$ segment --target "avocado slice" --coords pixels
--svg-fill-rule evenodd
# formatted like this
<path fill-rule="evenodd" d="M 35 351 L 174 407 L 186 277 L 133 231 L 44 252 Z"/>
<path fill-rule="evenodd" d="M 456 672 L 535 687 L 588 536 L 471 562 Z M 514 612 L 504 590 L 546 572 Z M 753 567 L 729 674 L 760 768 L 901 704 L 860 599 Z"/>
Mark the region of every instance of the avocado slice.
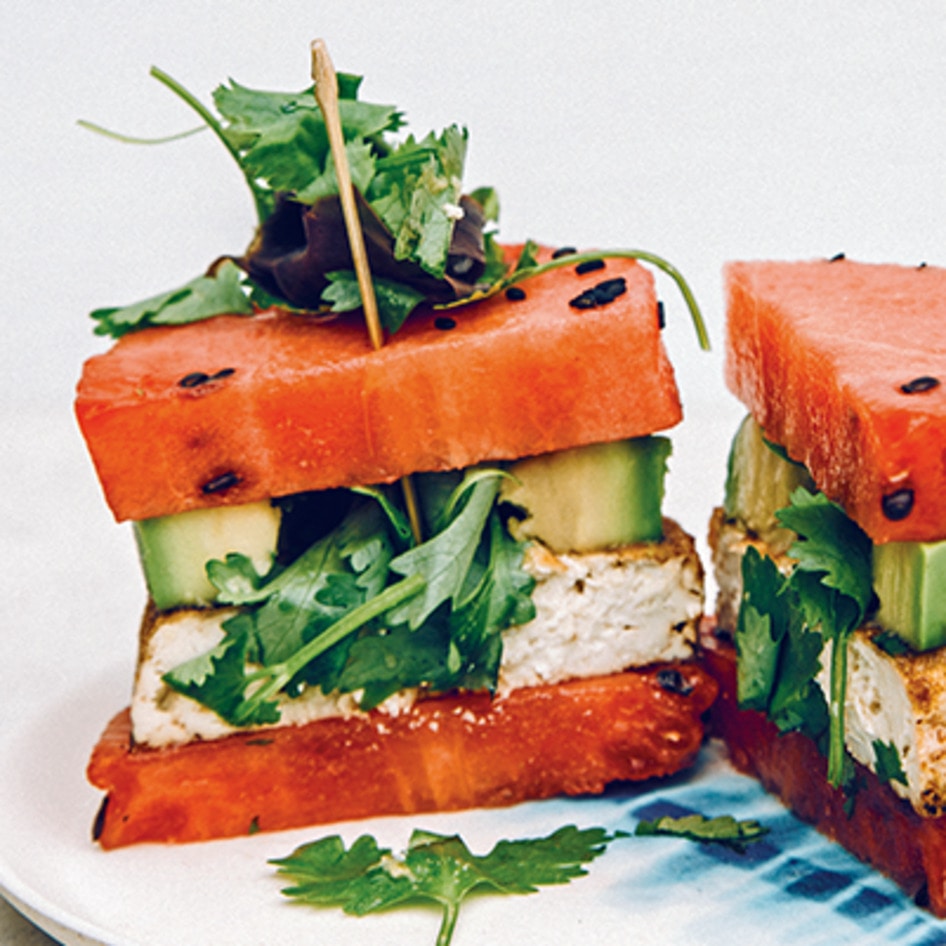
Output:
<path fill-rule="evenodd" d="M 746 415 L 734 437 L 728 460 L 728 472 L 725 490 L 724 511 L 729 518 L 738 519 L 750 530 L 774 543 L 785 531 L 775 517 L 776 511 L 789 506 L 791 493 L 799 486 L 805 486 L 810 492 L 816 489 L 805 466 L 790 459 L 783 449 L 769 442 L 765 437 L 762 429 L 751 415 Z"/>
<path fill-rule="evenodd" d="M 213 559 L 224 559 L 228 552 L 242 553 L 250 558 L 259 573 L 264 574 L 269 571 L 276 553 L 281 515 L 279 508 L 267 501 L 241 505 L 194 510 L 135 522 L 134 531 L 149 592 L 156 607 L 161 610 L 182 606 L 197 606 L 213 604 L 217 593 L 207 576 L 206 563 Z"/>
<path fill-rule="evenodd" d="M 504 478 L 500 499 L 523 511 L 523 518 L 510 518 L 510 531 L 518 540 L 537 538 L 557 552 L 607 549 L 638 542 L 660 540 L 663 534 L 661 512 L 665 476 L 671 445 L 667 437 L 648 436 L 620 441 L 573 448 L 520 460 L 509 466 L 510 478 Z"/>
<path fill-rule="evenodd" d="M 893 542 L 875 545 L 873 551 L 873 573 L 874 589 L 880 602 L 876 618 L 881 625 L 894 632 L 918 651 L 930 650 L 946 645 L 946 541 L 932 542 Z"/>

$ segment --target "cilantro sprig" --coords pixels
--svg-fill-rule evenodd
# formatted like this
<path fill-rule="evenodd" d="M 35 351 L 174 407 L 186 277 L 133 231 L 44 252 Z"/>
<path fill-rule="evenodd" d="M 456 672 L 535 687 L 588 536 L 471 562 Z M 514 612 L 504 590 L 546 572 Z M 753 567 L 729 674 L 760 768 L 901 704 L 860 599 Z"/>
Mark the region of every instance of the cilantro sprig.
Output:
<path fill-rule="evenodd" d="M 439 307 L 462 306 L 505 290 L 518 282 L 559 267 L 605 257 L 638 259 L 669 275 L 684 297 L 702 349 L 709 348 L 708 334 L 693 293 L 679 271 L 663 258 L 644 250 L 625 249 L 573 254 L 538 265 L 531 240 L 513 271 L 507 271 L 495 233 L 500 204 L 493 188 L 481 187 L 464 196 L 461 183 L 468 141 L 467 129 L 454 125 L 421 138 L 399 138 L 405 116 L 393 106 L 359 100 L 360 76 L 338 74 L 340 115 L 346 142 L 346 152 L 356 190 L 382 327 L 390 334 L 398 331 L 412 312 L 424 303 Z M 259 226 L 256 235 L 244 254 L 232 258 L 246 273 L 240 287 L 229 286 L 228 306 L 208 298 L 203 306 L 190 284 L 139 304 L 96 310 L 97 332 L 115 337 L 156 323 L 183 324 L 230 310 L 242 313 L 275 305 L 294 311 L 350 312 L 362 306 L 338 203 L 334 166 L 324 122 L 311 87 L 298 92 L 274 92 L 251 89 L 232 81 L 214 90 L 212 109 L 157 66 L 150 73 L 191 108 L 231 154 L 252 194 Z M 80 124 L 122 141 L 142 143 L 143 139 L 115 134 L 87 121 Z M 191 129 L 181 134 L 149 140 L 151 144 L 176 140 L 201 129 Z"/>
<path fill-rule="evenodd" d="M 313 660 L 366 624 L 420 591 L 424 585 L 422 576 L 414 575 L 390 587 L 346 614 L 323 632 L 302 646 L 285 659 L 251 671 L 246 669 L 250 640 L 247 630 L 229 636 L 211 652 L 179 666 L 163 678 L 180 692 L 204 703 L 212 702 L 215 710 L 226 720 L 237 726 L 271 724 L 280 721 L 280 710 L 274 698 Z"/>
<path fill-rule="evenodd" d="M 163 679 L 173 689 L 203 704 L 234 726 L 264 725 L 279 722 L 281 696 L 291 697 L 314 685 L 327 692 L 360 693 L 359 705 L 368 710 L 399 690 L 419 686 L 437 693 L 460 687 L 493 690 L 502 653 L 501 631 L 535 616 L 531 596 L 533 580 L 522 568 L 523 546 L 513 540 L 501 521 L 496 502 L 500 469 L 479 469 L 463 475 L 439 474 L 422 481 L 434 531 L 427 541 L 414 546 L 403 513 L 382 490 L 367 488 L 340 525 L 286 566 L 277 566 L 261 577 L 247 557 L 236 553 L 207 564 L 208 577 L 218 590 L 218 603 L 238 607 L 240 612 L 223 623 L 225 636 L 214 648 L 170 670 Z"/>
<path fill-rule="evenodd" d="M 94 333 L 118 338 L 132 331 L 155 325 L 175 325 L 198 321 L 222 314 L 249 315 L 254 311 L 242 284 L 242 275 L 235 263 L 225 260 L 211 273 L 200 276 L 178 288 L 127 306 L 96 309 L 91 314 L 91 318 L 98 322 Z"/>
<path fill-rule="evenodd" d="M 389 849 L 380 847 L 374 838 L 363 834 L 347 849 L 339 836 L 332 836 L 298 847 L 290 856 L 270 861 L 292 885 L 282 891 L 294 900 L 316 906 L 341 908 L 347 914 L 361 916 L 416 902 L 432 902 L 441 908 L 442 918 L 436 941 L 437 946 L 448 946 L 454 934 L 461 904 L 475 890 L 504 894 L 529 894 L 537 891 L 540 886 L 565 884 L 587 873 L 585 865 L 601 855 L 614 837 L 601 828 L 578 829 L 570 824 L 543 838 L 498 842 L 487 855 L 474 855 L 459 835 L 447 836 L 421 830 L 414 831 L 404 854 L 396 855 Z"/>
<path fill-rule="evenodd" d="M 743 593 L 736 638 L 739 657 L 737 684 L 740 705 L 765 712 L 783 731 L 798 729 L 820 742 L 827 740 L 828 780 L 834 787 L 844 784 L 851 772 L 844 742 L 844 709 L 846 700 L 848 639 L 863 621 L 872 597 L 871 541 L 837 504 L 800 486 L 792 493 L 790 505 L 776 514 L 780 522 L 798 536 L 787 552 L 795 563 L 790 573 L 783 576 L 773 562 L 750 547 L 742 561 Z M 831 642 L 830 686 L 826 708 L 815 679 L 820 669 L 820 655 L 824 643 Z"/>

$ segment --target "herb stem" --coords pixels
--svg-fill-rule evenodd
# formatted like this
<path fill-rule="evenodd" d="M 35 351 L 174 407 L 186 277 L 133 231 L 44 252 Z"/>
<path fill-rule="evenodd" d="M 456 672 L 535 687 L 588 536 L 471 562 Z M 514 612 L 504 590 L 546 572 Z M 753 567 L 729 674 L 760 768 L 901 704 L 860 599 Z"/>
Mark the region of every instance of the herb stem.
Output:
<path fill-rule="evenodd" d="M 847 678 L 847 633 L 835 636 L 832 647 L 830 678 L 830 699 L 829 714 L 830 722 L 827 782 L 834 787 L 840 785 L 843 779 L 845 745 L 844 732 L 844 715 L 846 700 Z"/>
<path fill-rule="evenodd" d="M 159 137 L 142 137 L 129 135 L 111 130 L 91 121 L 80 119 L 76 122 L 82 128 L 124 144 L 143 145 L 158 145 L 177 141 L 205 131 L 205 126 L 201 125 L 181 132 Z"/>
<path fill-rule="evenodd" d="M 417 594 L 426 586 L 426 581 L 422 575 L 414 574 L 391 586 L 349 612 L 281 664 L 277 664 L 272 669 L 279 673 L 287 674 L 290 678 L 300 671 L 314 658 L 365 624 Z"/>
<path fill-rule="evenodd" d="M 633 259 L 648 263 L 670 276 L 676 284 L 689 310 L 701 349 L 707 352 L 710 348 L 709 335 L 698 304 L 691 289 L 680 271 L 667 260 L 646 250 L 626 249 L 595 251 L 565 255 L 534 267 L 528 267 L 514 273 L 500 285 L 505 288 L 525 279 L 565 266 L 571 266 L 588 261 L 607 258 Z"/>
<path fill-rule="evenodd" d="M 219 122 L 206 106 L 175 79 L 158 67 L 152 66 L 150 74 L 173 92 L 196 112 L 222 143 L 234 159 L 243 173 L 252 194 L 260 225 L 265 220 L 269 213 L 267 198 L 247 172 L 237 148 L 228 138 Z"/>
<path fill-rule="evenodd" d="M 419 574 L 414 574 L 387 588 L 379 594 L 353 609 L 285 660 L 262 669 L 247 676 L 247 687 L 263 680 L 261 685 L 249 695 L 237 709 L 235 715 L 238 724 L 252 718 L 260 706 L 273 697 L 298 673 L 315 658 L 359 628 L 423 590 L 427 581 Z"/>
<path fill-rule="evenodd" d="M 444 900 L 443 903 L 444 910 L 443 917 L 436 941 L 436 946 L 449 946 L 455 929 L 459 913 L 459 904 L 449 900 Z"/>

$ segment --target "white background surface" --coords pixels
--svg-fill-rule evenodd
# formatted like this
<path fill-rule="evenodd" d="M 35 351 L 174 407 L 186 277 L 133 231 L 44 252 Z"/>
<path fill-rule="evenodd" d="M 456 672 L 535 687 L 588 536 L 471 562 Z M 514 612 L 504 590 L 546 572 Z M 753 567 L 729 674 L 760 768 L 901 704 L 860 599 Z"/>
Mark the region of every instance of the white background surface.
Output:
<path fill-rule="evenodd" d="M 669 257 L 688 277 L 702 304 L 716 348 L 700 354 L 682 304 L 670 284 L 660 283 L 670 322 L 666 333 L 688 416 L 676 436 L 667 509 L 700 537 L 721 489 L 728 439 L 741 411 L 722 386 L 721 265 L 730 258 L 826 256 L 842 251 L 854 259 L 944 263 L 946 247 L 946 2 L 923 2 L 659 2 L 584 0 L 580 3 L 335 0 L 300 2 L 66 2 L 6 0 L 0 33 L 3 121 L 0 203 L 3 302 L 0 317 L 0 686 L 1 740 L 52 690 L 73 688 L 97 661 L 133 663 L 135 622 L 144 598 L 129 532 L 110 521 L 71 418 L 71 395 L 82 359 L 103 347 L 85 313 L 96 307 L 130 302 L 186 282 L 222 252 L 240 251 L 250 239 L 254 212 L 240 175 L 210 134 L 154 149 L 116 144 L 76 127 L 78 117 L 143 137 L 171 133 L 194 125 L 192 114 L 147 73 L 157 64 L 204 98 L 228 76 L 252 87 L 294 89 L 308 85 L 309 40 L 325 37 L 338 69 L 366 74 L 363 97 L 398 104 L 419 133 L 457 121 L 471 128 L 467 185 L 493 184 L 503 200 L 502 237 L 582 246 L 643 247 Z M 0 910 L 0 942 L 42 942 Z"/>

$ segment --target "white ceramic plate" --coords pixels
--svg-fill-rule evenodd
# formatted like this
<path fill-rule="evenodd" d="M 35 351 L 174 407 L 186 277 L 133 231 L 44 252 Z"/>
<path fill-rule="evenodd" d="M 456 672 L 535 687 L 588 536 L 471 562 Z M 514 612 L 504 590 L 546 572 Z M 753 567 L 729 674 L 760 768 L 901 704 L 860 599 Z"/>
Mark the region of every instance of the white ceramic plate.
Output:
<path fill-rule="evenodd" d="M 385 819 L 178 847 L 146 845 L 105 853 L 91 843 L 90 828 L 100 797 L 84 780 L 84 765 L 93 740 L 125 690 L 125 667 L 119 667 L 63 696 L 56 692 L 3 739 L 0 749 L 0 884 L 12 901 L 52 935 L 68 944 L 106 943 L 110 946 L 258 946 L 279 942 L 434 944 L 439 916 L 431 908 L 404 909 L 361 919 L 289 903 L 267 859 L 286 855 L 298 844 L 339 830 L 348 843 L 366 830 L 394 849 L 402 848 L 414 827 L 461 834 L 475 852 L 486 852 L 498 839 L 544 835 L 566 823 L 632 831 L 639 818 L 686 811 L 757 818 L 771 828 L 770 835 L 741 856 L 722 848 L 666 838 L 631 838 L 615 841 L 584 878 L 525 897 L 476 896 L 462 909 L 454 946 L 488 941 L 495 946 L 559 943 L 634 944 L 695 943 L 863 944 L 896 942 L 918 946 L 946 943 L 946 930 L 913 906 L 888 883 L 788 815 L 750 780 L 733 773 L 713 746 L 705 750 L 694 773 L 664 783 L 614 790 L 602 797 L 532 803 L 508 809 Z"/>

